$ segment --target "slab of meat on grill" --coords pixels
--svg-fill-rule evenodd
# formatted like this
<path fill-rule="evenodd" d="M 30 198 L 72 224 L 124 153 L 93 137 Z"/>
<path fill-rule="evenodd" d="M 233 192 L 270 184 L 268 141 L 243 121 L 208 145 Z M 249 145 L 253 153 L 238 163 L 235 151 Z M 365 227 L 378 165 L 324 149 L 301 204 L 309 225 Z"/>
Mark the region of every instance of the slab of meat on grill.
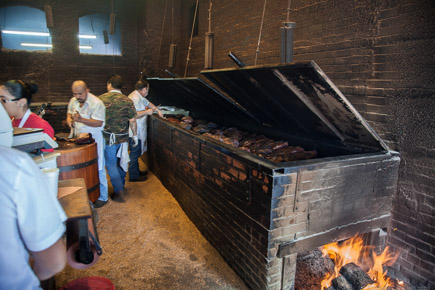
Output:
<path fill-rule="evenodd" d="M 209 133 L 210 131 L 210 130 L 207 126 L 206 124 L 199 124 L 199 125 L 192 127 L 192 130 L 197 133 L 203 134 L 204 133 Z"/>
<path fill-rule="evenodd" d="M 189 116 L 186 116 L 182 118 L 181 121 L 185 123 L 189 123 L 189 124 L 193 123 L 193 118 Z"/>
<path fill-rule="evenodd" d="M 288 146 L 288 142 L 286 141 L 276 141 L 271 144 L 272 150 L 278 150 L 282 148 L 284 148 Z"/>
<path fill-rule="evenodd" d="M 241 146 L 248 147 L 249 147 L 255 144 L 258 146 L 264 142 L 266 142 L 268 138 L 263 135 L 251 134 L 245 136 L 241 143 Z"/>
<path fill-rule="evenodd" d="M 192 129 L 192 125 L 191 123 L 181 122 L 180 125 L 181 127 L 188 130 Z"/>
<path fill-rule="evenodd" d="M 317 156 L 317 152 L 316 150 L 313 150 L 309 151 L 297 151 L 293 152 L 289 151 L 286 154 L 280 155 L 271 154 L 271 155 L 264 157 L 271 161 L 276 163 L 293 161 L 311 159 L 316 157 Z"/>
<path fill-rule="evenodd" d="M 315 158 L 317 155 L 317 150 L 305 151 L 301 146 L 289 146 L 288 141 L 277 141 L 260 134 L 250 133 L 242 131 L 234 127 L 224 128 L 220 127 L 215 123 L 202 120 L 195 120 L 191 117 L 185 116 L 177 116 L 173 117 L 168 117 L 167 120 L 172 123 L 178 124 L 184 128 L 214 139 L 248 152 L 277 163 Z"/>
<path fill-rule="evenodd" d="M 234 138 L 228 137 L 221 137 L 219 140 L 227 144 L 231 145 L 235 147 L 239 147 L 239 145 L 240 145 L 238 140 Z"/>
<path fill-rule="evenodd" d="M 165 119 L 171 123 L 176 124 L 180 124 L 181 121 L 178 119 L 174 117 L 167 117 L 167 119 Z"/>
<path fill-rule="evenodd" d="M 249 152 L 251 152 L 249 148 L 247 147 L 242 147 L 244 146 L 240 147 L 239 148 L 239 149 Z"/>

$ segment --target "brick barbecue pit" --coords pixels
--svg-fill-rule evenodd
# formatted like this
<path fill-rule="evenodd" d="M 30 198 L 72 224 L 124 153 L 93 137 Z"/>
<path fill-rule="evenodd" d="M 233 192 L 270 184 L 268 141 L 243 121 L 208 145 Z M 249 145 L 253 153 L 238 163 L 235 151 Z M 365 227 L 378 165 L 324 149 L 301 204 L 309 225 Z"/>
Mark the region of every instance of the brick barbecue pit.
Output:
<path fill-rule="evenodd" d="M 174 196 L 192 221 L 251 289 L 294 289 L 297 253 L 316 248 L 325 244 L 387 227 L 398 176 L 399 154 L 390 150 L 317 65 L 313 62 L 285 65 L 206 71 L 201 74 L 214 82 L 213 86 L 200 78 L 170 79 L 150 79 L 150 100 L 156 104 L 173 105 L 190 111 L 192 116 L 254 133 L 258 133 L 277 140 L 287 140 L 289 144 L 317 150 L 318 156 L 314 159 L 281 163 L 275 163 L 153 116 L 148 123 L 148 135 L 151 169 Z"/>

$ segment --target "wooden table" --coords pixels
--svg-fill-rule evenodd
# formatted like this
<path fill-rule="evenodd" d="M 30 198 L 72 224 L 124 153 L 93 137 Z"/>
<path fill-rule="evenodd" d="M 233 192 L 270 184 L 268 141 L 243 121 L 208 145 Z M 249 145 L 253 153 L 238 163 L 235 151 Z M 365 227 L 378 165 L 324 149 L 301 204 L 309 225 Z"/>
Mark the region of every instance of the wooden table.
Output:
<path fill-rule="evenodd" d="M 92 217 L 92 211 L 89 202 L 85 180 L 82 178 L 73 178 L 75 179 L 59 180 L 58 185 L 59 188 L 64 187 L 82 187 L 81 189 L 73 193 L 58 199 L 63 208 L 69 220 L 80 219 L 87 219 Z"/>
<path fill-rule="evenodd" d="M 58 199 L 68 218 L 66 222 L 67 247 L 71 244 L 71 240 L 76 241 L 80 239 L 80 225 L 86 233 L 88 230 L 88 219 L 92 218 L 92 211 L 89 202 L 89 200 L 85 180 L 84 178 L 73 178 L 75 179 L 59 180 L 58 183 L 58 188 L 67 187 L 82 187 L 82 188 L 68 195 Z M 52 290 L 56 289 L 54 275 L 53 277 L 43 281 L 41 281 L 41 287 L 45 290 Z"/>

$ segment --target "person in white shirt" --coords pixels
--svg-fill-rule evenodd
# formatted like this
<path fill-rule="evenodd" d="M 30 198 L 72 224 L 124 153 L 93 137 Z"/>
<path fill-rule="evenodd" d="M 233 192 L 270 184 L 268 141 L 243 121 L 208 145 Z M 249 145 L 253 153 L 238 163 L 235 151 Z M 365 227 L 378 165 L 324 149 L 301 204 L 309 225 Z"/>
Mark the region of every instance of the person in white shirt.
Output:
<path fill-rule="evenodd" d="M 104 151 L 105 144 L 102 132 L 105 122 L 105 115 L 106 109 L 104 103 L 97 97 L 90 93 L 86 83 L 83 81 L 79 80 L 72 83 L 72 89 L 73 96 L 69 102 L 66 121 L 68 125 L 75 133 L 73 137 L 77 137 L 83 133 L 91 133 L 97 144 L 98 156 L 98 166 L 100 186 L 100 195 L 98 199 L 94 204 L 94 208 L 98 208 L 104 206 L 108 200 L 108 185 L 105 168 Z"/>
<path fill-rule="evenodd" d="M 67 218 L 57 198 L 48 190 L 49 182 L 34 161 L 30 158 L 28 154 L 5 146 L 0 145 L 0 164 L 5 168 L 0 176 L 0 227 L 1 231 L 0 240 L 0 289 L 16 290 L 29 289 L 42 289 L 39 282 L 49 279 L 64 268 L 67 262 L 66 249 L 62 237 L 65 231 L 65 222 Z M 29 254 L 33 261 L 33 266 L 29 262 Z"/>
<path fill-rule="evenodd" d="M 153 114 L 153 112 L 157 112 L 160 118 L 164 117 L 161 111 L 153 104 L 146 99 L 149 91 L 149 83 L 145 80 L 140 80 L 135 85 L 135 90 L 127 97 L 132 100 L 135 106 L 137 113 L 136 122 L 137 120 L 137 127 L 138 145 L 135 147 L 133 146 L 132 133 L 130 129 L 130 136 L 129 140 L 130 146 L 130 153 L 129 155 L 130 159 L 128 171 L 129 171 L 129 181 L 132 182 L 145 181 L 147 178 L 147 172 L 140 171 L 139 166 L 138 159 L 143 153 L 147 151 L 147 116 Z"/>

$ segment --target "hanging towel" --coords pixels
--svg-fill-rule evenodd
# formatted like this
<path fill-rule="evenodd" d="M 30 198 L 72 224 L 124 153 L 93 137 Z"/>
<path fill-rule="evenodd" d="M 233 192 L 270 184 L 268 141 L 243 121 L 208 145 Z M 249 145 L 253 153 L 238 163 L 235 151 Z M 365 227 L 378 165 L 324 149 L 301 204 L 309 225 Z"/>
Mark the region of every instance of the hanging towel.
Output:
<path fill-rule="evenodd" d="M 120 165 L 122 169 L 126 172 L 128 172 L 128 164 L 130 160 L 128 152 L 128 144 L 127 142 L 123 142 L 118 150 L 117 155 L 118 158 L 120 158 Z"/>

